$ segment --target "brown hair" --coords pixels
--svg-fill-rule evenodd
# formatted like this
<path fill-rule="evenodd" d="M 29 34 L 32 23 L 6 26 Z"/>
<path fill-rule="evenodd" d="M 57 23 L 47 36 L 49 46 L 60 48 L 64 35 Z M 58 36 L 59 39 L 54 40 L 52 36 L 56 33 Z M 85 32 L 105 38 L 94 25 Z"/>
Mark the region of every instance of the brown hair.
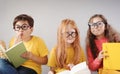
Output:
<path fill-rule="evenodd" d="M 120 42 L 120 34 L 113 29 L 108 23 L 107 20 L 103 15 L 99 14 L 96 14 L 94 15 L 90 18 L 88 23 L 92 23 L 93 18 L 94 18 L 98 17 L 102 19 L 102 20 L 105 25 L 105 30 L 104 33 L 105 31 L 104 35 L 106 39 L 107 38 L 109 42 Z M 100 53 L 98 51 L 98 47 L 97 49 L 96 45 L 94 41 L 96 37 L 96 36 L 92 34 L 90 30 L 90 25 L 89 28 L 87 32 L 86 43 L 86 48 L 87 50 L 90 46 L 90 48 L 94 58 L 96 58 L 98 53 Z"/>
<path fill-rule="evenodd" d="M 33 27 L 34 25 L 34 21 L 32 17 L 26 14 L 21 14 L 17 16 L 16 16 L 13 22 L 13 30 L 15 28 L 15 24 L 19 21 L 27 21 L 28 22 L 30 27 Z"/>

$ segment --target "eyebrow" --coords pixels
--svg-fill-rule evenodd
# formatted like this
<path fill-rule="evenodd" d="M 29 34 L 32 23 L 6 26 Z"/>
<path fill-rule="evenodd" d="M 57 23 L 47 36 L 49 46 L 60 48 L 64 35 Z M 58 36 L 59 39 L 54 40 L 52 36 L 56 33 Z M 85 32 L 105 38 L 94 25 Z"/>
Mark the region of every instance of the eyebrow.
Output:
<path fill-rule="evenodd" d="M 104 21 L 99 21 L 95 22 L 95 23 L 102 22 Z M 93 23 L 93 24 L 94 24 L 94 23 Z"/>
<path fill-rule="evenodd" d="M 21 24 L 23 25 L 16 24 L 18 26 L 27 25 L 29 24 Z"/>

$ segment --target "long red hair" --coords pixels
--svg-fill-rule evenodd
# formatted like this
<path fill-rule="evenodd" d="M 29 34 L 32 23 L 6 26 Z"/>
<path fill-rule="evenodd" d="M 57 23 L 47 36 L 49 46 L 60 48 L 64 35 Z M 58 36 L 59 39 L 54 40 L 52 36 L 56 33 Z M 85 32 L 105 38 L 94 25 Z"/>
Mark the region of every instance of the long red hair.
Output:
<path fill-rule="evenodd" d="M 65 30 L 68 25 L 71 25 L 73 28 L 73 30 L 74 28 L 77 34 L 75 41 L 72 43 L 72 46 L 74 50 L 75 54 L 74 55 L 74 59 L 71 60 L 73 60 L 73 64 L 75 64 L 79 63 L 80 56 L 81 54 L 80 53 L 81 49 L 80 42 L 80 36 L 79 38 L 80 34 L 79 36 L 79 31 L 77 27 L 75 22 L 73 20 L 69 19 L 66 19 L 62 20 L 62 21 L 58 29 L 57 36 L 57 40 L 56 55 L 57 55 L 56 58 L 58 64 L 59 65 L 57 66 L 62 68 L 66 66 L 66 57 L 67 59 L 66 55 L 66 51 L 64 50 L 67 48 L 64 38 L 63 40 L 62 30 Z"/>

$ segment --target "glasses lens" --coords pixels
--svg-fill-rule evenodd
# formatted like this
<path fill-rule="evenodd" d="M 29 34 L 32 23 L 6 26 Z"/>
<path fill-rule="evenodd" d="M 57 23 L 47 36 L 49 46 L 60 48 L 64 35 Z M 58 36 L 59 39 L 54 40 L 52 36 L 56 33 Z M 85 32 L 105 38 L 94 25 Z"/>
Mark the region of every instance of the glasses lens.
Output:
<path fill-rule="evenodd" d="M 22 30 L 27 30 L 29 26 L 27 25 L 23 25 L 21 26 Z"/>
<path fill-rule="evenodd" d="M 16 25 L 14 29 L 16 30 L 14 31 L 19 31 L 20 29 L 25 30 L 27 30 L 29 27 L 29 25 L 21 25 L 23 26 Z"/>
<path fill-rule="evenodd" d="M 101 26 L 105 23 L 101 22 L 97 22 L 98 27 L 99 26 Z"/>
<path fill-rule="evenodd" d="M 76 37 L 76 32 L 72 32 L 71 36 L 72 34 L 72 37 Z"/>
<path fill-rule="evenodd" d="M 70 36 L 74 38 L 75 36 L 76 38 L 76 32 L 66 32 L 66 37 L 68 38 Z"/>
<path fill-rule="evenodd" d="M 14 31 L 19 31 L 21 27 L 17 25 L 16 25 L 14 29 L 16 30 Z"/>
<path fill-rule="evenodd" d="M 91 24 L 88 25 L 92 28 L 100 27 L 103 26 L 104 23 L 101 21 L 99 21 L 99 22 Z"/>

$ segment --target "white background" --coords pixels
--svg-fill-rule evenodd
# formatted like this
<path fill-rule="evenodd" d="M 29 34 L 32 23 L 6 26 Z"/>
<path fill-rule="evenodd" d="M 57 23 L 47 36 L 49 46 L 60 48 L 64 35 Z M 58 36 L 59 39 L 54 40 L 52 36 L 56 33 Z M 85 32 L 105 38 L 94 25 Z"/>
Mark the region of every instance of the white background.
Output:
<path fill-rule="evenodd" d="M 55 45 L 57 40 L 57 35 L 56 37 L 58 27 L 60 24 L 61 20 L 68 18 L 75 20 L 76 23 L 80 30 L 81 44 L 84 49 L 85 47 L 85 42 L 86 32 L 88 28 L 87 24 L 90 17 L 95 14 L 97 13 L 99 14 L 103 14 L 107 19 L 109 24 L 111 24 L 116 30 L 120 32 L 120 0 L 0 0 L 0 39 L 5 41 L 8 47 L 9 40 L 10 40 L 12 36 L 14 36 L 15 33 L 12 27 L 12 25 L 14 17 L 15 17 L 20 14 L 27 14 L 33 17 L 35 22 L 34 27 L 34 31 L 32 34 L 43 38 L 49 50 L 51 50 L 54 45 Z M 44 66 L 43 69 L 43 74 L 47 74 L 48 70 L 49 70 L 47 66 Z M 96 74 L 94 71 L 93 74 Z"/>

